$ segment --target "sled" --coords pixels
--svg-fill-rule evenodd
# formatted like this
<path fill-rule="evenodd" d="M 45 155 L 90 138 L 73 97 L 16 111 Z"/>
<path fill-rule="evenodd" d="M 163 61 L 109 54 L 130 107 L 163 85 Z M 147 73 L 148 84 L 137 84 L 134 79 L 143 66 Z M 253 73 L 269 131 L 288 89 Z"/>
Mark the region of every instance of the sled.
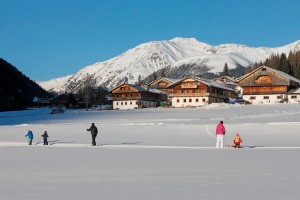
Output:
<path fill-rule="evenodd" d="M 225 146 L 224 144 L 224 148 L 235 148 L 235 145 L 226 144 Z M 239 148 L 243 148 L 241 145 Z M 238 148 L 238 147 L 237 146 L 237 148 Z"/>

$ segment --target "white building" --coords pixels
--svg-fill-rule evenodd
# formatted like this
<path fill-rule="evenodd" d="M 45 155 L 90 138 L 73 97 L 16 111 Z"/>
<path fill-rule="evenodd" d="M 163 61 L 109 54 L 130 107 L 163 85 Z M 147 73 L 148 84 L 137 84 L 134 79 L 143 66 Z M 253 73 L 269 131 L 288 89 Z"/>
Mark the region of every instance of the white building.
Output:
<path fill-rule="evenodd" d="M 242 96 L 244 100 L 249 102 L 253 104 L 261 104 L 272 103 L 287 102 L 296 103 L 297 95 L 292 93 L 290 93 L 299 87 L 300 80 L 285 73 L 266 66 L 263 66 L 240 78 L 238 82 L 242 89 Z"/>
<path fill-rule="evenodd" d="M 146 87 L 145 88 L 141 86 L 125 83 L 118 86 L 112 90 L 110 91 L 111 95 L 111 99 L 113 102 L 113 109 L 135 109 L 139 108 L 156 107 L 160 106 L 160 102 L 165 101 L 166 97 L 166 94 L 159 90 Z"/>
<path fill-rule="evenodd" d="M 227 102 L 230 97 L 233 97 L 235 91 L 229 88 L 217 81 L 211 80 L 207 80 L 199 78 L 189 77 L 190 78 L 185 78 L 178 81 L 168 86 L 168 88 L 171 88 L 173 92 L 170 96 L 172 99 L 172 107 L 196 107 L 206 105 L 212 103 L 218 103 Z"/>

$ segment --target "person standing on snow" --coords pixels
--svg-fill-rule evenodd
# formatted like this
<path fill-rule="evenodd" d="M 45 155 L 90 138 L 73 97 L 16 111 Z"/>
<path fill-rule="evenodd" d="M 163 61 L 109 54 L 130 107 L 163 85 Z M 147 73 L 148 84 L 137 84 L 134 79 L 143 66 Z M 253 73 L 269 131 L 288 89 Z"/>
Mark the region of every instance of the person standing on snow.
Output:
<path fill-rule="evenodd" d="M 90 131 L 92 136 L 92 146 L 96 146 L 96 138 L 98 131 L 98 130 L 94 123 L 93 122 L 91 126 L 88 130 L 87 128 L 87 131 Z"/>
<path fill-rule="evenodd" d="M 240 146 L 242 142 L 242 140 L 240 136 L 239 137 L 239 133 L 236 133 L 236 134 L 233 141 L 234 143 L 234 148 L 241 148 L 241 146 Z"/>
<path fill-rule="evenodd" d="M 219 121 L 221 122 L 217 125 L 216 130 L 217 141 L 216 144 L 216 148 L 223 148 L 224 146 L 224 137 L 226 132 L 225 128 L 223 124 L 223 121 Z"/>
<path fill-rule="evenodd" d="M 49 137 L 46 130 L 45 132 L 44 130 L 44 134 L 40 136 L 42 136 L 43 137 L 44 145 L 48 145 L 47 137 L 48 138 Z"/>
<path fill-rule="evenodd" d="M 30 130 L 28 130 L 28 133 L 24 136 L 28 138 L 28 145 L 32 145 L 33 135 L 32 131 Z"/>

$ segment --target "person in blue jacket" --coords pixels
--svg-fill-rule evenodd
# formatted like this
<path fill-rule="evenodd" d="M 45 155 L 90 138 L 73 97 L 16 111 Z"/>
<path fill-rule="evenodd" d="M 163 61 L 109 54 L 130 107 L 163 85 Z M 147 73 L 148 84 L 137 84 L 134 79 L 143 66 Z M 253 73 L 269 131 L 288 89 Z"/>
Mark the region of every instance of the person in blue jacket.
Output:
<path fill-rule="evenodd" d="M 28 138 L 28 145 L 32 145 L 33 135 L 32 131 L 30 130 L 28 130 L 28 133 L 24 136 Z"/>

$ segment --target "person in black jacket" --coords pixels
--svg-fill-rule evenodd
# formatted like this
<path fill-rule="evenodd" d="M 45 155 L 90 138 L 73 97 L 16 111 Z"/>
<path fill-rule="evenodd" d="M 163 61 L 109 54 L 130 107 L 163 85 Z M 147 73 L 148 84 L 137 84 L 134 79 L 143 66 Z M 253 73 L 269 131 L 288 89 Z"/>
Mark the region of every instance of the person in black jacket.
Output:
<path fill-rule="evenodd" d="M 45 132 L 44 130 L 44 134 L 40 136 L 42 136 L 43 137 L 44 145 L 48 145 L 47 137 L 48 138 L 49 137 L 46 130 Z"/>
<path fill-rule="evenodd" d="M 87 131 L 91 131 L 92 139 L 92 146 L 96 146 L 96 138 L 98 131 L 98 130 L 94 123 L 93 122 L 91 126 L 88 130 L 87 128 Z"/>

